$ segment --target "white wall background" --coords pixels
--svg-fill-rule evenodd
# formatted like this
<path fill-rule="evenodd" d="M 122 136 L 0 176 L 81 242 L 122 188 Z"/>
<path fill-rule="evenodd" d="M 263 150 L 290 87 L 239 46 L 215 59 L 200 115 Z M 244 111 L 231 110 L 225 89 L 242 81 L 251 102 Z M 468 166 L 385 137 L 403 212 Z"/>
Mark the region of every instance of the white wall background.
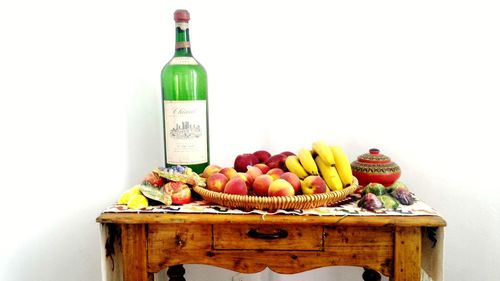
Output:
<path fill-rule="evenodd" d="M 377 147 L 394 159 L 403 169 L 402 179 L 423 199 L 440 211 L 447 220 L 445 255 L 445 280 L 500 280 L 497 258 L 500 253 L 500 222 L 498 168 L 500 139 L 498 134 L 500 79 L 500 4 L 496 1 L 318 1 L 228 1 L 111 1 L 1 1 L 0 8 L 0 144 L 1 182 L 0 281 L 100 280 L 99 241 L 96 218 L 101 210 L 113 202 L 123 190 L 140 181 L 149 170 L 162 163 L 160 84 L 160 70 L 173 54 L 174 43 L 173 10 L 186 7 L 192 13 L 191 36 L 194 54 L 205 66 L 209 75 L 211 152 L 213 164 L 230 165 L 237 154 L 263 148 L 275 152 L 298 149 L 319 138 L 342 145 L 352 160 L 372 147 Z M 273 280 L 361 280 L 359 268 L 326 268 L 293 276 L 261 275 Z M 189 281 L 231 280 L 235 272 L 203 266 L 187 266 Z"/>

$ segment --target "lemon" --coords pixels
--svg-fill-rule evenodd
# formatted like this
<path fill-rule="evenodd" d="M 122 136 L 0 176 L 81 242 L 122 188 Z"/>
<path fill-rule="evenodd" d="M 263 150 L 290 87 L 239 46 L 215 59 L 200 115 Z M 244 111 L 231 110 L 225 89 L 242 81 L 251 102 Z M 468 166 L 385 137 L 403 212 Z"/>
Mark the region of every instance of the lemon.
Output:
<path fill-rule="evenodd" d="M 122 193 L 117 202 L 117 204 L 127 204 L 129 200 L 132 195 L 142 195 L 140 188 L 140 185 L 136 185 L 134 186 Z"/>
<path fill-rule="evenodd" d="M 136 185 L 132 187 L 127 191 L 130 192 L 132 193 L 130 194 L 140 194 L 138 195 L 142 194 L 140 189 L 140 185 Z"/>
<path fill-rule="evenodd" d="M 123 192 L 119 198 L 117 202 L 119 204 L 127 204 L 131 196 L 132 195 L 133 195 L 130 191 L 126 190 L 128 191 Z"/>
<path fill-rule="evenodd" d="M 148 201 L 146 197 L 140 194 L 132 194 L 129 199 L 127 205 L 128 208 L 137 210 L 138 209 L 142 209 L 148 207 Z"/>

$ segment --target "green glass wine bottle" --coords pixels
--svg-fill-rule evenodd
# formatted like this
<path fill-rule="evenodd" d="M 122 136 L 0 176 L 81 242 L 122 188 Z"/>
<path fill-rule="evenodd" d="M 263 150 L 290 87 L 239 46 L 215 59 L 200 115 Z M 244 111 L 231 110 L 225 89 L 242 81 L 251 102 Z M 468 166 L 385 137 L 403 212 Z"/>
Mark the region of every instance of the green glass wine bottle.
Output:
<path fill-rule="evenodd" d="M 193 56 L 191 52 L 189 33 L 189 25 L 190 15 L 187 10 L 178 10 L 173 14 L 176 26 L 176 33 L 175 54 L 162 70 L 161 75 L 163 110 L 163 122 L 165 161 L 165 166 L 183 165 L 192 168 L 194 172 L 201 173 L 209 163 L 209 138 L 208 115 L 207 76 L 205 69 Z"/>

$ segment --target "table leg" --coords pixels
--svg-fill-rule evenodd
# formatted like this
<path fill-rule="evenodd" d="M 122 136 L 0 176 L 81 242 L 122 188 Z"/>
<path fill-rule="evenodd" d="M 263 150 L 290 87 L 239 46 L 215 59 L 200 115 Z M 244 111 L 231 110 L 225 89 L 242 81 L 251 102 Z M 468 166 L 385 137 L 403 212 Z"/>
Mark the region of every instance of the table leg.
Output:
<path fill-rule="evenodd" d="M 122 252 L 123 258 L 123 281 L 148 281 L 148 276 L 150 276 L 147 271 L 146 246 L 146 230 L 145 225 L 137 224 L 122 224 L 121 227 Z"/>
<path fill-rule="evenodd" d="M 169 277 L 169 281 L 186 281 L 184 277 L 185 271 L 182 264 L 180 265 L 178 265 L 170 266 L 167 271 L 167 276 Z"/>
<path fill-rule="evenodd" d="M 364 272 L 362 275 L 363 280 L 366 281 L 381 281 L 381 275 L 376 271 L 371 269 L 365 268 L 364 267 Z"/>
<path fill-rule="evenodd" d="M 397 227 L 395 234 L 395 242 L 394 269 L 392 281 L 420 281 L 421 259 L 421 227 Z"/>

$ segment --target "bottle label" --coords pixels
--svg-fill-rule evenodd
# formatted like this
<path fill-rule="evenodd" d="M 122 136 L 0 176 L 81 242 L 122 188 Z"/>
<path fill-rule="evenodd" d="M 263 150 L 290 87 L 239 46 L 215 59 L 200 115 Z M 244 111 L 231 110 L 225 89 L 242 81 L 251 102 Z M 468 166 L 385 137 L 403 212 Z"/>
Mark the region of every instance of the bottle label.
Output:
<path fill-rule="evenodd" d="M 165 138 L 167 158 L 167 164 L 174 164 L 185 165 L 205 163 L 208 162 L 207 123 L 207 100 L 196 100 L 194 101 L 164 101 L 165 131 Z"/>
<path fill-rule="evenodd" d="M 171 65 L 198 65 L 199 63 L 192 57 L 175 57 L 168 63 Z"/>
<path fill-rule="evenodd" d="M 175 45 L 176 51 L 177 49 L 186 48 L 190 48 L 190 41 L 185 41 L 181 42 L 176 42 Z"/>

